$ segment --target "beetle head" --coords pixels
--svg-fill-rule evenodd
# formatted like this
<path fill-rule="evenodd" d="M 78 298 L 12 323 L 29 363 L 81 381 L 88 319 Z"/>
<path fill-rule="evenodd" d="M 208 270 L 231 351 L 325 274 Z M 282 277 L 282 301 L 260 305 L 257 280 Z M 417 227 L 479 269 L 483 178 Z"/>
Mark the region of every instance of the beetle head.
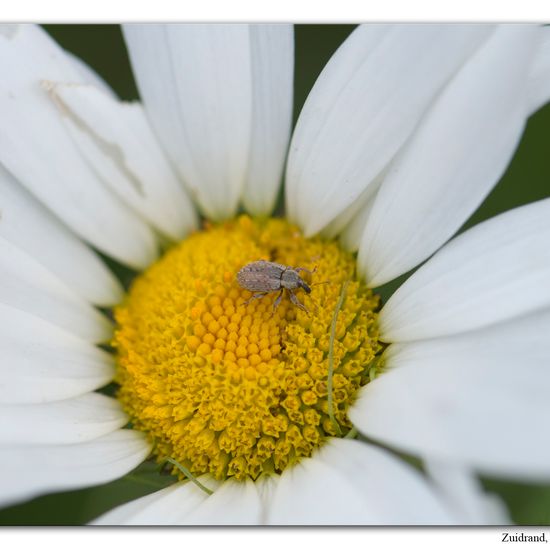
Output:
<path fill-rule="evenodd" d="M 311 289 L 309 285 L 300 277 L 298 277 L 298 285 L 302 288 L 303 288 L 306 293 L 309 294 L 311 293 Z"/>
<path fill-rule="evenodd" d="M 309 286 L 300 276 L 298 271 L 292 268 L 288 268 L 282 273 L 281 280 L 281 287 L 291 290 L 299 288 L 303 288 L 308 295 L 311 291 Z"/>

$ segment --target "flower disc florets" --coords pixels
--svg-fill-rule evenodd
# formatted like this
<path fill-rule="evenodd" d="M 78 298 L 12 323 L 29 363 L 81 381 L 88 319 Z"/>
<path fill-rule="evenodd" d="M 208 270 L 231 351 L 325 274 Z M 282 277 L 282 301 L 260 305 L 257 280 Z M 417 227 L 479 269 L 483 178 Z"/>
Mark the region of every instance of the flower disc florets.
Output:
<path fill-rule="evenodd" d="M 125 302 L 114 311 L 118 326 L 114 337 L 118 366 L 119 399 L 131 417 L 134 427 L 147 433 L 155 446 L 156 456 L 173 458 L 195 475 L 209 473 L 218 478 L 255 479 L 262 473 L 279 473 L 287 466 L 308 455 L 329 436 L 345 433 L 352 427 L 345 413 L 360 386 L 369 381 L 369 368 L 380 349 L 377 325 L 378 297 L 357 280 L 353 256 L 341 250 L 336 243 L 318 238 L 305 239 L 296 228 L 282 220 L 253 221 L 246 216 L 235 221 L 209 227 L 192 235 L 169 251 L 134 282 Z M 275 311 L 273 306 L 277 293 L 250 300 L 252 293 L 240 287 L 235 274 L 247 263 L 262 259 L 317 270 L 311 275 L 301 273 L 313 290 L 309 295 L 298 289 L 296 295 L 309 312 L 298 309 L 285 296 Z M 332 400 L 328 399 L 329 351 L 333 357 Z M 343 285 L 347 283 L 345 299 L 335 316 Z M 336 317 L 336 325 L 331 345 L 331 325 Z"/>

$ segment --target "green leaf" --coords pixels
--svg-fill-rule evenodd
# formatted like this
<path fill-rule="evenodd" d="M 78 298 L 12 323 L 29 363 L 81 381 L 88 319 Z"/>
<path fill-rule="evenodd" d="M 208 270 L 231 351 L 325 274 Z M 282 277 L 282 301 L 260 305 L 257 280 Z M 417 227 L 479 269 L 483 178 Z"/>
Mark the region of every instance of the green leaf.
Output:
<path fill-rule="evenodd" d="M 498 480 L 484 479 L 482 481 L 485 488 L 489 491 L 495 493 L 501 497 L 507 506 L 514 523 L 521 525 L 550 525 L 550 485 L 538 485 L 515 482 L 506 482 Z"/>
<path fill-rule="evenodd" d="M 122 478 L 103 485 L 85 489 L 42 496 L 23 504 L 0 510 L 0 525 L 80 525 L 85 524 L 117 506 L 141 497 L 168 486 L 176 481 L 176 477 L 166 474 L 160 474 L 158 464 L 151 462 L 146 462 Z"/>

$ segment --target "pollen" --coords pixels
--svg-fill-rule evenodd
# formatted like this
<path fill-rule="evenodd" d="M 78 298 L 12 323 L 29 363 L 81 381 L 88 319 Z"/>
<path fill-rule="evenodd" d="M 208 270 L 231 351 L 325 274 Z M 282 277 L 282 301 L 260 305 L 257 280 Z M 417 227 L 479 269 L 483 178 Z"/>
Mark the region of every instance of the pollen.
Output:
<path fill-rule="evenodd" d="M 171 457 L 196 476 L 208 473 L 219 479 L 255 479 L 263 473 L 279 473 L 302 458 L 307 457 L 329 437 L 345 435 L 352 427 L 346 413 L 359 388 L 370 380 L 370 371 L 382 348 L 378 338 L 377 315 L 380 299 L 357 278 L 354 257 L 340 249 L 337 243 L 319 238 L 305 239 L 295 227 L 280 219 L 256 221 L 244 216 L 234 221 L 207 227 L 173 247 L 134 282 L 124 302 L 115 309 L 116 328 L 113 343 L 117 356 L 118 397 L 131 419 L 134 428 L 145 432 L 153 444 L 158 461 Z M 235 275 L 246 264 L 263 259 L 290 266 L 307 268 L 314 273 L 299 272 L 312 290 L 308 295 L 301 289 L 294 292 L 307 311 L 297 308 L 286 295 L 275 309 L 276 292 L 252 300 L 252 293 L 240 287 Z M 345 298 L 342 303 L 342 286 L 346 286 Z"/>

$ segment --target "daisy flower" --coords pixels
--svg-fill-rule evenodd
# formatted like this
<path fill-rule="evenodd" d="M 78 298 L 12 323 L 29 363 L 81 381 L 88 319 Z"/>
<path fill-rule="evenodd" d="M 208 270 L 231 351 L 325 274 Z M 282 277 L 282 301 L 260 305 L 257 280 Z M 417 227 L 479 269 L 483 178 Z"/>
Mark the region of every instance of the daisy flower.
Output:
<path fill-rule="evenodd" d="M 550 479 L 550 446 L 547 433 L 550 343 L 550 199 L 512 210 L 452 238 L 503 174 L 521 137 L 527 118 L 550 98 L 550 43 L 548 29 L 532 25 L 360 25 L 330 59 L 307 99 L 291 138 L 294 33 L 290 25 L 128 25 L 124 32 L 142 103 L 122 103 L 92 70 L 57 46 L 38 26 L 9 26 L 0 29 L 0 264 L 0 347 L 2 354 L 0 392 L 0 500 L 5 506 L 46 493 L 100 484 L 124 476 L 150 456 L 180 478 L 173 485 L 109 511 L 97 524 L 430 524 L 507 522 L 506 511 L 479 488 L 478 473 L 535 481 Z M 126 293 L 97 252 L 140 272 Z M 384 304 L 373 289 L 418 268 Z M 272 217 L 283 178 L 285 217 Z M 113 379 L 117 384 L 116 398 L 97 392 Z M 261 260 L 256 273 L 235 277 L 244 266 Z M 424 468 L 411 467 L 404 455 L 418 456 Z"/>

